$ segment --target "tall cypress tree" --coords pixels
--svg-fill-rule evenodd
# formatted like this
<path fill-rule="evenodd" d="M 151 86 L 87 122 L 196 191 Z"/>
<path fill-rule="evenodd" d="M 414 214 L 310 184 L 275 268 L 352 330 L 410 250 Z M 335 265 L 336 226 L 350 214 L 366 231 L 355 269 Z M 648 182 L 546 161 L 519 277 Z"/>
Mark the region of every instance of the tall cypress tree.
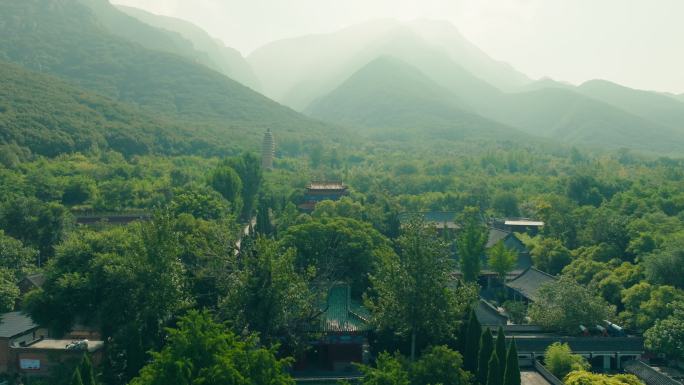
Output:
<path fill-rule="evenodd" d="M 476 316 L 474 310 L 471 310 L 468 326 L 466 345 L 464 355 L 464 368 L 474 374 L 477 374 L 480 342 L 482 331 L 481 325 Z"/>
<path fill-rule="evenodd" d="M 517 349 L 516 344 L 514 338 L 510 344 L 509 349 L 507 355 L 506 363 L 506 367 L 504 377 L 503 385 L 521 385 L 521 379 L 519 366 L 518 359 Z"/>
<path fill-rule="evenodd" d="M 84 385 L 80 374 L 79 368 L 76 368 L 74 372 L 71 380 L 70 385 Z"/>
<path fill-rule="evenodd" d="M 506 354 L 507 352 L 506 347 L 505 336 L 501 325 L 498 329 L 495 349 L 498 357 L 499 357 L 499 371 L 500 369 L 499 378 L 503 379 L 505 369 L 506 361 Z"/>
<path fill-rule="evenodd" d="M 478 362 L 478 366 L 477 379 L 481 385 L 487 385 L 488 366 L 488 362 L 491 357 L 492 353 L 494 349 L 494 343 L 492 335 L 489 329 L 486 327 L 481 336 L 479 356 Z"/>
<path fill-rule="evenodd" d="M 497 355 L 496 350 L 494 350 L 488 363 L 488 376 L 486 385 L 502 385 L 502 377 L 500 374 L 500 361 Z"/>
<path fill-rule="evenodd" d="M 90 359 L 87 353 L 85 353 L 79 367 L 83 385 L 96 385 L 96 381 L 95 379 L 93 367 Z"/>

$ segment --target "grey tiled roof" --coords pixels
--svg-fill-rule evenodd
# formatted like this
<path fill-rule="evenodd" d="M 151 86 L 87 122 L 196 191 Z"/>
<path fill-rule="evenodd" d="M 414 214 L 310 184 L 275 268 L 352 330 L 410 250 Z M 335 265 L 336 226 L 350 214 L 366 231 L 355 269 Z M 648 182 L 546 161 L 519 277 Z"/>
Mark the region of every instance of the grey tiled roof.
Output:
<path fill-rule="evenodd" d="M 573 352 L 578 353 L 606 352 L 637 353 L 644 351 L 643 338 L 639 337 L 570 337 L 547 335 L 515 335 L 516 346 L 519 353 L 543 353 L 547 347 L 556 342 L 568 343 Z"/>
<path fill-rule="evenodd" d="M 629 361 L 624 364 L 623 368 L 628 373 L 633 374 L 643 381 L 648 385 L 682 385 L 682 383 L 671 378 L 640 361 Z"/>
<path fill-rule="evenodd" d="M 486 248 L 490 248 L 497 244 L 499 242 L 507 238 L 512 233 L 507 231 L 494 228 L 489 228 L 488 240 L 486 244 Z"/>
<path fill-rule="evenodd" d="M 531 267 L 514 279 L 505 284 L 506 286 L 515 290 L 527 298 L 532 301 L 536 301 L 538 293 L 540 287 L 546 283 L 555 281 L 557 278 L 546 273 Z"/>
<path fill-rule="evenodd" d="M 21 312 L 11 312 L 0 315 L 0 338 L 11 338 L 23 334 L 39 327 L 35 324 L 30 317 Z"/>
<path fill-rule="evenodd" d="M 489 326 L 495 326 L 502 325 L 502 326 L 507 324 L 507 317 L 501 314 L 491 305 L 481 299 L 475 309 L 475 313 L 477 318 L 482 325 Z"/>

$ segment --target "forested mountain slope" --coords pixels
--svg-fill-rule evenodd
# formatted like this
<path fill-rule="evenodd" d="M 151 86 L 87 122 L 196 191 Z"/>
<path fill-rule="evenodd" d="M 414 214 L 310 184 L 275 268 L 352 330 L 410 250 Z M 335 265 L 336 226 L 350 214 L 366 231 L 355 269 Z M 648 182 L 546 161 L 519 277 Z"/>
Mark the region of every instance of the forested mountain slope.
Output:
<path fill-rule="evenodd" d="M 374 128 L 400 128 L 409 129 L 414 135 L 429 134 L 442 139 L 455 139 L 467 135 L 471 137 L 515 136 L 520 132 L 483 118 L 466 110 L 462 102 L 448 90 L 436 84 L 428 77 L 413 67 L 396 58 L 385 56 L 373 61 L 357 72 L 333 92 L 313 103 L 308 112 L 313 117 L 338 122 L 352 126 Z"/>
<path fill-rule="evenodd" d="M 684 103 L 680 103 L 665 95 L 653 92 L 638 90 L 622 86 L 608 81 L 600 80 L 595 80 L 584 83 L 577 88 L 578 92 L 590 97 L 600 100 L 646 119 L 674 128 L 679 129 L 679 131 L 684 132 Z"/>
<path fill-rule="evenodd" d="M 176 55 L 148 49 L 107 32 L 92 12 L 76 0 L 28 0 L 19 2 L 0 2 L 0 59 L 17 63 L 35 71 L 51 73 L 73 82 L 82 87 L 121 101 L 136 104 L 155 113 L 194 127 L 209 125 L 219 133 L 224 141 L 257 141 L 266 128 L 277 130 L 282 136 L 325 131 L 326 126 L 303 116 L 202 65 Z"/>
<path fill-rule="evenodd" d="M 52 76 L 32 72 L 16 65 L 0 61 L 0 143 L 15 144 L 30 149 L 33 153 L 50 156 L 79 151 L 84 152 L 98 148 L 116 150 L 128 156 L 153 152 L 170 154 L 181 153 L 216 153 L 219 149 L 207 132 L 201 139 L 199 133 L 186 131 L 177 125 L 153 116 L 137 108 L 78 88 Z"/>
<path fill-rule="evenodd" d="M 211 37 L 208 33 L 191 23 L 175 18 L 153 14 L 137 8 L 122 6 L 117 6 L 117 9 L 145 23 L 163 30 L 171 31 L 179 34 L 184 38 L 191 42 L 195 50 L 207 55 L 210 62 L 210 67 L 214 68 L 227 76 L 257 91 L 261 88 L 257 79 L 250 66 L 242 55 L 237 50 L 227 47 L 221 42 Z"/>

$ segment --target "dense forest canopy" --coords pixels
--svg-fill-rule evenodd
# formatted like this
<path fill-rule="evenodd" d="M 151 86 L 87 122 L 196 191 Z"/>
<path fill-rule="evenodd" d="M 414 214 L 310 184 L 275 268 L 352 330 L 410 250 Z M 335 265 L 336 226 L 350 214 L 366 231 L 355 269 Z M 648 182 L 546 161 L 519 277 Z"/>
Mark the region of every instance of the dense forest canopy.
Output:
<path fill-rule="evenodd" d="M 124 12 L 103 0 L 27 0 L 0 3 L 0 240 L 0 314 L 21 309 L 58 339 L 80 325 L 99 331 L 106 350 L 94 369 L 87 357 L 60 366 L 44 384 L 293 384 L 291 376 L 315 349 L 311 340 L 323 341 L 332 314 L 349 309 L 367 334 L 366 365 L 353 367 L 363 384 L 520 384 L 516 344 L 480 325 L 474 310 L 484 298 L 517 324 L 531 324 L 562 337 L 578 335 L 578 324 L 616 323 L 632 336 L 643 336 L 647 351 L 672 362 L 684 360 L 684 155 L 683 104 L 674 96 L 634 90 L 598 80 L 575 88 L 550 81 L 534 82 L 519 72 L 493 61 L 450 28 L 440 25 L 451 50 L 427 44 L 429 26 L 417 21 L 408 29 L 389 21 L 375 26 L 381 33 L 367 46 L 352 38 L 354 29 L 310 39 L 306 46 L 297 39 L 266 46 L 247 59 L 217 43 L 193 26 L 126 8 Z M 489 245 L 489 228 L 496 219 L 521 217 L 543 221 L 541 229 L 512 234 L 528 252 L 531 265 L 549 278 L 530 306 L 507 298 L 505 292 L 483 286 L 504 285 L 517 265 L 517 253 L 501 240 Z M 590 366 L 560 344 L 546 354 L 559 357 L 558 375 L 569 381 L 635 381 L 631 376 L 606 377 L 584 371 Z M 347 187 L 342 197 L 312 203 L 306 188 L 311 181 L 337 181 Z M 270 128 L 277 142 L 273 167 L 261 161 L 259 139 Z M 267 98 L 238 82 L 263 85 L 264 93 L 327 122 L 317 121 Z M 326 55 L 337 47 L 350 61 L 331 63 Z M 442 230 L 427 220 L 426 211 L 444 214 Z M 26 291 L 26 278 L 40 275 L 42 284 Z M 492 272 L 486 285 L 479 278 L 486 268 Z M 299 54 L 274 61 L 275 52 Z"/>

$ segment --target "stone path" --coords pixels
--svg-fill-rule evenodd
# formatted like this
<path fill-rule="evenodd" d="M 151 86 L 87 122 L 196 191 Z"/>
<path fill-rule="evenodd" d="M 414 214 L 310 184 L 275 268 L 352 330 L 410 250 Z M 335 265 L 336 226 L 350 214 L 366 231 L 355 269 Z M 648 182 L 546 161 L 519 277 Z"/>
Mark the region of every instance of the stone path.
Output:
<path fill-rule="evenodd" d="M 543 378 L 540 374 L 535 371 L 521 371 L 521 385 L 550 385 L 550 383 Z"/>

